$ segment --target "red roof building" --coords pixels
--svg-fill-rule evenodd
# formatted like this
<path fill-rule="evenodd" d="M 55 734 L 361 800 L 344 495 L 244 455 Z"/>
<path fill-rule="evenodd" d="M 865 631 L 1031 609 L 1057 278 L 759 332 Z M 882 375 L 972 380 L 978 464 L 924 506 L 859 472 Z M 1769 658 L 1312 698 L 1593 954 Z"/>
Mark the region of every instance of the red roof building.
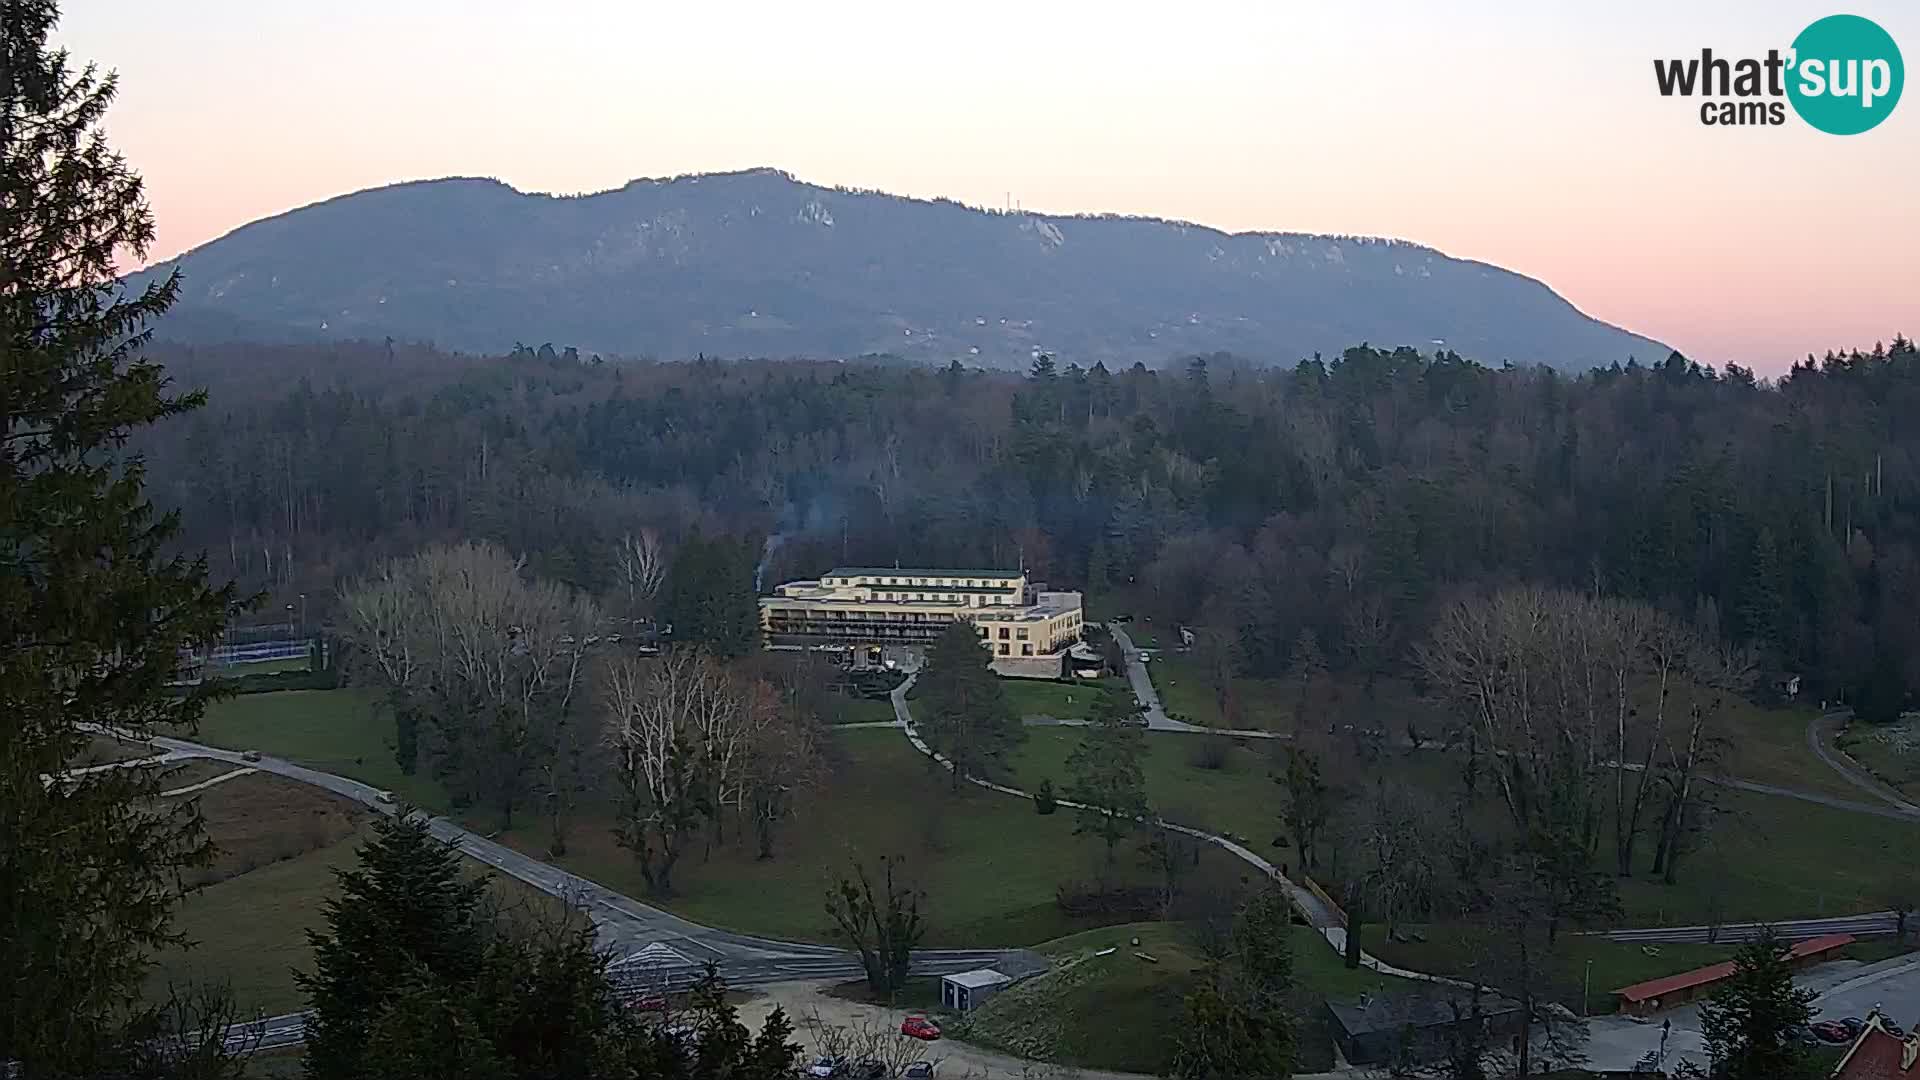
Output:
<path fill-rule="evenodd" d="M 1866 1025 L 1832 1075 L 1835 1080 L 1920 1080 L 1920 1030 L 1901 1039 L 1887 1031 L 1879 1014 L 1875 1013 L 1867 1018 Z"/>
<path fill-rule="evenodd" d="M 1647 981 L 1614 991 L 1621 1012 L 1634 1015 L 1645 1015 L 1694 1000 L 1734 973 L 1735 963 L 1728 961 L 1686 972 Z M 1851 934 L 1833 934 L 1798 942 L 1791 946 L 1788 956 L 1790 965 L 1800 967 L 1829 957 L 1855 940 Z"/>

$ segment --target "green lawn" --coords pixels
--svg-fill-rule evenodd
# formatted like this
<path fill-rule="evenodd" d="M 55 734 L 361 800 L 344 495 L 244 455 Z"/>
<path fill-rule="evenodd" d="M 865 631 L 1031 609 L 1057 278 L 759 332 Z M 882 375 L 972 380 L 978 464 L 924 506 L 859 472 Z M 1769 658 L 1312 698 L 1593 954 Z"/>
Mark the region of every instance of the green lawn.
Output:
<path fill-rule="evenodd" d="M 1610 942 L 1601 937 L 1569 934 L 1561 937 L 1548 990 L 1552 997 L 1576 1012 L 1581 1011 L 1589 985 L 1592 993 L 1584 1006 L 1593 1014 L 1611 1013 L 1615 1007 L 1611 991 L 1643 981 L 1683 972 L 1730 959 L 1737 949 L 1726 945 L 1644 945 Z M 1405 928 L 1422 933 L 1428 940 L 1417 942 L 1389 942 L 1377 925 L 1362 936 L 1365 949 L 1386 961 L 1409 969 L 1471 977 L 1482 951 L 1477 930 L 1452 925 Z M 1498 979 L 1497 972 L 1479 972 L 1484 977 Z"/>
<path fill-rule="evenodd" d="M 1164 923 L 1137 923 L 1084 932 L 1039 946 L 1061 966 L 1054 972 L 1000 994 L 954 1029 L 956 1036 L 1010 1053 L 1074 1066 L 1163 1074 L 1168 1068 L 1186 997 L 1205 966 L 1182 928 Z M 1302 1067 L 1326 1068 L 1331 1052 L 1315 1019 L 1326 999 L 1348 1001 L 1363 993 L 1390 992 L 1405 983 L 1364 970 L 1348 970 L 1318 934 L 1306 927 L 1292 927 L 1296 1014 L 1309 1021 L 1299 1025 Z M 1108 947 L 1116 950 L 1105 956 L 1095 955 Z"/>
<path fill-rule="evenodd" d="M 263 753 L 394 791 L 400 797 L 430 810 L 445 811 L 447 795 L 439 783 L 426 775 L 405 776 L 393 758 L 393 721 L 374 693 L 361 687 L 330 690 L 279 691 L 238 696 L 209 705 L 197 738 L 204 743 L 234 749 L 258 749 Z"/>
<path fill-rule="evenodd" d="M 1643 925 L 1829 916 L 1884 908 L 1884 871 L 1920 845 L 1920 826 L 1811 804 L 1801 800 L 1736 791 L 1722 791 L 1727 812 L 1717 823 L 1708 846 L 1683 858 L 1675 886 L 1648 879 L 1643 870 L 1652 853 L 1652 839 L 1644 837 L 1636 861 L 1642 875 L 1619 883 L 1628 924 Z M 1144 767 L 1150 804 L 1170 819 L 1243 836 L 1277 863 L 1293 862 L 1291 849 L 1268 850 L 1277 832 L 1282 791 L 1270 777 L 1269 745 L 1232 743 L 1223 770 L 1205 770 L 1192 763 L 1198 742 L 1208 736 L 1148 734 Z M 1033 728 L 1007 764 L 1011 783 L 1031 791 L 1045 777 L 1064 793 L 1071 783 L 1065 761 L 1084 734 L 1073 728 Z M 1351 785 L 1371 775 L 1448 799 L 1458 785 L 1458 758 L 1431 751 L 1391 751 L 1364 773 L 1333 779 Z"/>
<path fill-rule="evenodd" d="M 1028 679 L 1002 679 L 1001 684 L 1017 716 L 1049 716 L 1059 719 L 1086 719 L 1098 694 L 1105 689 L 1125 690 L 1125 681 L 1112 677 L 1098 680 L 1073 683 Z"/>
<path fill-rule="evenodd" d="M 1788 798 L 1729 791 L 1721 794 L 1730 814 L 1716 826 L 1709 848 L 1681 861 L 1678 885 L 1668 886 L 1639 878 L 1621 884 L 1621 895 L 1632 922 L 1661 924 L 1711 922 L 1716 917 L 1727 920 L 1760 920 L 1841 915 L 1885 908 L 1886 868 L 1908 862 L 1920 844 L 1920 825 L 1834 809 Z"/>
<path fill-rule="evenodd" d="M 896 718 L 890 699 L 870 699 L 834 693 L 829 699 L 829 712 L 823 719 L 828 725 L 868 722 L 893 722 Z"/>
<path fill-rule="evenodd" d="M 926 896 L 930 945 L 1029 945 L 1087 926 L 1058 911 L 1055 888 L 1064 881 L 1090 878 L 1099 852 L 1094 840 L 1073 836 L 1073 814 L 1037 815 L 1033 802 L 966 786 L 957 798 L 949 793 L 947 773 L 936 773 L 897 731 L 870 729 L 835 733 L 840 766 L 824 791 L 805 796 L 796 818 L 782 825 L 774 860 L 760 861 L 735 826 L 709 855 L 703 843 L 684 854 L 675 872 L 676 894 L 660 902 L 677 912 L 707 924 L 772 936 L 813 941 L 832 941 L 833 929 L 822 907 L 828 878 L 856 856 L 872 867 L 882 855 L 905 857 L 907 871 Z M 610 819 L 594 816 L 581 819 L 560 865 L 632 896 L 648 895 L 632 854 L 613 844 Z M 1209 851 L 1201 875 L 1238 881 L 1242 867 L 1227 855 Z M 543 852 L 546 840 L 537 827 L 507 833 L 500 839 L 534 855 Z M 1122 876 L 1142 874 L 1129 850 L 1123 857 Z"/>
<path fill-rule="evenodd" d="M 1280 789 L 1269 777 L 1271 767 L 1263 746 L 1251 747 L 1232 741 L 1223 770 L 1202 769 L 1191 763 L 1192 756 L 1209 736 L 1163 733 L 1146 733 L 1147 753 L 1143 767 L 1150 804 L 1167 819 L 1216 831 L 1226 830 L 1254 839 L 1257 845 L 1267 845 L 1277 831 Z M 1031 792 L 1047 777 L 1062 794 L 1072 785 L 1065 761 L 1085 735 L 1083 729 L 1040 727 L 1028 729 L 1027 740 L 1008 758 L 1009 783 Z"/>

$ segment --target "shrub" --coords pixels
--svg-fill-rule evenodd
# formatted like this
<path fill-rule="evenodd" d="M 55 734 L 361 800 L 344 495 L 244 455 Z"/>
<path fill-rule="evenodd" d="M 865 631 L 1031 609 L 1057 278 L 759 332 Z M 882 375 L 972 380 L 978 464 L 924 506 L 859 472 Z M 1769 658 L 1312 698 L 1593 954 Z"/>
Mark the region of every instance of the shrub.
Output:
<path fill-rule="evenodd" d="M 1058 809 L 1058 802 L 1050 778 L 1043 778 L 1033 796 L 1036 812 L 1040 815 L 1051 815 Z"/>

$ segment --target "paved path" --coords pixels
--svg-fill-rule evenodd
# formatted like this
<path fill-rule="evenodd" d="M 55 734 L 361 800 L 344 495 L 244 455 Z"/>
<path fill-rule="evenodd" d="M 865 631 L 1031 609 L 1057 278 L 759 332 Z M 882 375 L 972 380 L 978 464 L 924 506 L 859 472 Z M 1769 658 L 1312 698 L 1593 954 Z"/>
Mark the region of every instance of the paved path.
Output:
<path fill-rule="evenodd" d="M 699 978 L 708 962 L 714 964 L 732 986 L 749 986 L 798 980 L 859 978 L 865 973 L 855 952 L 834 946 L 773 940 L 700 925 L 489 840 L 443 817 L 432 817 L 430 833 L 474 859 L 582 910 L 594 924 L 600 945 L 619 956 L 609 968 L 614 980 L 631 991 L 683 988 Z M 267 756 L 251 762 L 239 752 L 157 735 L 146 740 L 173 759 L 193 758 L 222 761 L 322 788 L 382 813 L 396 812 L 387 793 L 358 781 Z M 946 974 L 992 965 L 1013 954 L 1033 955 L 1022 950 L 929 950 L 915 950 L 912 969 L 919 974 Z M 260 1049 L 302 1042 L 304 1026 L 300 1013 L 255 1021 L 235 1041 L 259 1040 Z"/>
<path fill-rule="evenodd" d="M 175 797 L 195 793 L 239 777 L 256 773 L 258 769 L 246 767 L 232 770 L 195 784 L 160 792 L 160 797 Z"/>
<path fill-rule="evenodd" d="M 1892 803 L 1891 807 L 1730 777 L 1699 777 L 1702 782 L 1733 789 L 1803 801 L 1845 811 L 1896 820 L 1920 820 L 1920 807 L 1899 798 L 1883 786 L 1836 761 L 1817 737 L 1818 720 L 1808 730 L 1809 744 L 1820 757 L 1858 787 L 1882 800 Z M 1149 730 L 1184 733 L 1208 733 L 1240 738 L 1293 741 L 1293 733 L 1248 729 L 1222 729 L 1172 720 L 1166 715 L 1139 652 L 1120 625 L 1108 624 L 1127 660 L 1129 681 L 1147 713 Z M 1399 749 L 1446 751 L 1453 748 L 1442 741 L 1431 740 L 1414 741 L 1403 737 L 1389 737 L 1384 742 Z M 1077 726 L 1086 721 L 1054 720 L 1058 726 Z M 1633 762 L 1623 766 L 1630 771 L 1640 771 L 1643 767 Z"/>
<path fill-rule="evenodd" d="M 1893 808 L 1897 816 L 1920 819 L 1920 806 L 1904 798 L 1897 792 L 1858 766 L 1846 754 L 1833 752 L 1827 742 L 1830 725 L 1827 716 L 1815 716 L 1809 723 L 1806 734 L 1809 749 L 1823 762 L 1850 784 Z"/>
<path fill-rule="evenodd" d="M 1346 931 L 1339 918 L 1311 891 L 1287 877 L 1275 865 L 1234 840 L 1195 828 L 1155 818 L 1146 823 L 1155 827 L 1182 834 L 1223 849 L 1257 869 L 1265 876 L 1282 887 L 1309 922 L 1337 952 L 1345 953 Z M 892 693 L 898 723 L 914 748 L 951 772 L 954 768 L 953 763 L 930 747 L 917 731 L 907 701 L 907 694 L 917 677 L 917 672 Z M 1388 975 L 1470 988 L 1470 984 L 1443 977 L 1396 967 L 1363 951 L 1360 962 L 1363 967 Z M 1003 794 L 1031 800 L 1031 792 L 966 775 L 966 782 Z M 1057 805 L 1072 809 L 1092 809 L 1084 804 L 1061 798 Z"/>

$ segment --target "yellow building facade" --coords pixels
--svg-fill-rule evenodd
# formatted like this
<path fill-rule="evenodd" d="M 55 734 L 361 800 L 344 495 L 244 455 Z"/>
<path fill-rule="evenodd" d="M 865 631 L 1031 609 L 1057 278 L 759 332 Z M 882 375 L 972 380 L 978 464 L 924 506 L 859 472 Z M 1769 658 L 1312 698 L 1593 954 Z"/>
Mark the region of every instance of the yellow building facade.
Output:
<path fill-rule="evenodd" d="M 927 646 L 957 619 L 970 622 L 993 657 L 995 669 L 1004 675 L 1057 676 L 1064 653 L 1081 638 L 1083 623 L 1082 598 L 1078 592 L 1049 591 L 1032 585 L 1023 571 L 837 567 L 819 579 L 788 582 L 760 601 L 761 627 L 769 648 Z"/>

